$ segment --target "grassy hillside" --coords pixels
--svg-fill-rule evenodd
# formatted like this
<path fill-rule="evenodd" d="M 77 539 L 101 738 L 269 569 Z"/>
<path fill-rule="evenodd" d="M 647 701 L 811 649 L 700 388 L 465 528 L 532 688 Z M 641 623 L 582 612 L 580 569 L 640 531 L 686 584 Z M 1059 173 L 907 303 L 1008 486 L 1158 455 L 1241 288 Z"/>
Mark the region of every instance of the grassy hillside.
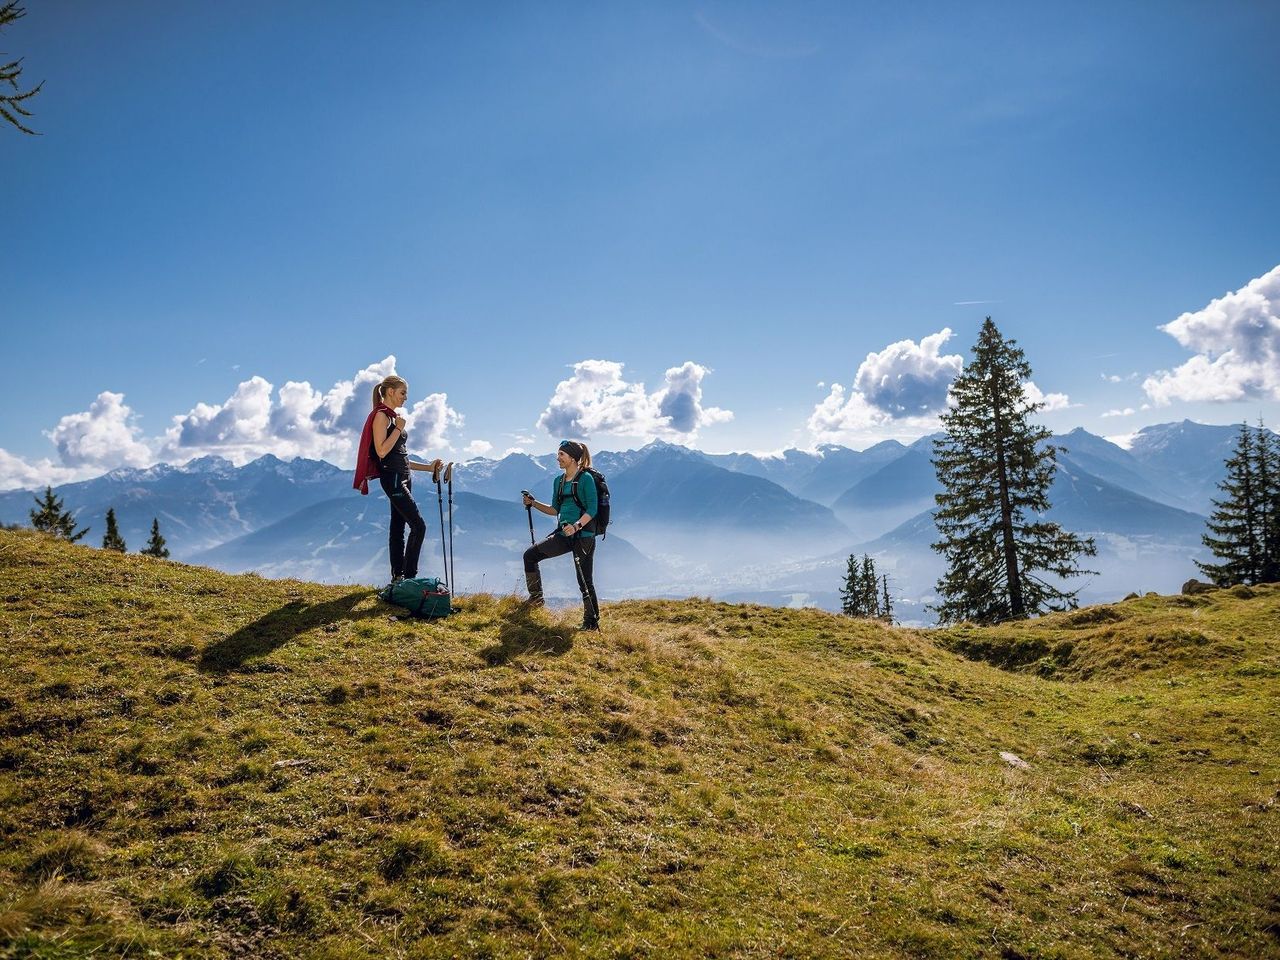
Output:
<path fill-rule="evenodd" d="M 0 534 L 0 956 L 368 957 L 541 956 L 1157 957 L 1280 956 L 1280 722 L 1280 588 L 1218 592 L 1195 598 L 1148 597 L 997 630 L 912 631 L 861 624 L 828 614 L 706 602 L 631 602 L 606 606 L 603 634 L 576 633 L 569 618 L 521 615 L 512 598 L 466 598 L 464 613 L 441 624 L 401 620 L 363 591 L 244 576 L 53 543 L 26 531 Z"/>

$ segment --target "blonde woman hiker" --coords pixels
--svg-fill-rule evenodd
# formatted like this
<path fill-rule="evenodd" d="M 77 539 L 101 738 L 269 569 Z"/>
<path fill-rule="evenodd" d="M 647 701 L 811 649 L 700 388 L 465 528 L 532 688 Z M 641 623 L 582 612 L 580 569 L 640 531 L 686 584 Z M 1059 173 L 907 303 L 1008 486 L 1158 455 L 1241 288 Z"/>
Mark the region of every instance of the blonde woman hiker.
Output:
<path fill-rule="evenodd" d="M 368 495 L 368 480 L 377 478 L 390 503 L 389 552 L 392 584 L 417 576 L 419 558 L 427 527 L 412 496 L 411 471 L 427 471 L 436 475 L 443 468 L 443 461 L 438 459 L 426 464 L 410 461 L 407 455 L 407 437 L 404 418 L 395 411 L 407 404 L 408 386 L 405 380 L 395 375 L 384 378 L 372 391 L 373 408 L 363 427 L 353 487 Z M 409 532 L 407 544 L 405 538 L 406 526 Z"/>
<path fill-rule="evenodd" d="M 584 609 L 583 630 L 599 630 L 599 606 L 593 579 L 595 533 L 590 524 L 598 509 L 598 495 L 596 483 L 590 472 L 591 460 L 587 446 L 579 441 L 565 440 L 558 445 L 557 462 L 563 473 L 553 481 L 552 504 L 541 503 L 526 491 L 523 496 L 523 505 L 558 519 L 557 530 L 542 541 L 531 546 L 524 554 L 524 568 L 529 597 L 526 603 L 531 606 L 543 606 L 544 600 L 539 564 L 549 558 L 572 554 Z"/>

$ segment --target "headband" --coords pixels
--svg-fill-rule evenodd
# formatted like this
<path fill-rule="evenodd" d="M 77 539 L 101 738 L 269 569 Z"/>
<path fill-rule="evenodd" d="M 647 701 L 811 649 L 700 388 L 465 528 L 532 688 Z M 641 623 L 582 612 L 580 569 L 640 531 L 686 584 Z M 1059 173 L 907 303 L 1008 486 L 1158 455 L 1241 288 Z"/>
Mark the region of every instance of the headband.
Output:
<path fill-rule="evenodd" d="M 569 455 L 576 461 L 580 461 L 585 453 L 585 449 L 581 444 L 568 440 L 563 440 L 559 445 L 559 449 L 565 452 Z"/>

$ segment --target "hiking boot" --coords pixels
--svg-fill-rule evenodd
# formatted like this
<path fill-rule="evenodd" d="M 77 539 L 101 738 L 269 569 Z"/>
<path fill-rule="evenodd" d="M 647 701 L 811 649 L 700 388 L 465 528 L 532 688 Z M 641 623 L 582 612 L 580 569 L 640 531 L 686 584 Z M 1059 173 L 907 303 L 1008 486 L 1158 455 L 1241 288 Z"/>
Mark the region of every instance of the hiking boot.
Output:
<path fill-rule="evenodd" d="M 598 619 L 588 618 L 584 618 L 582 625 L 580 629 L 584 631 L 600 631 L 600 624 Z"/>
<path fill-rule="evenodd" d="M 530 596 L 520 602 L 517 609 L 523 611 L 527 611 L 537 609 L 541 609 L 545 607 L 545 600 L 540 596 L 536 597 Z"/>

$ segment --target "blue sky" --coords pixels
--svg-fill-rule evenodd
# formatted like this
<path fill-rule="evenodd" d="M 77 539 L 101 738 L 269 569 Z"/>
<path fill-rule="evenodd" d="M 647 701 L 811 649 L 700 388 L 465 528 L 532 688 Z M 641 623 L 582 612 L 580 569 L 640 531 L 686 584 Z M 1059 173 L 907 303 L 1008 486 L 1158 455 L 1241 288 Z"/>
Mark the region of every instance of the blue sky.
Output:
<path fill-rule="evenodd" d="M 342 460 L 354 407 L 341 398 L 390 365 L 410 381 L 424 453 L 544 448 L 570 428 L 609 448 L 660 435 L 715 451 L 913 436 L 928 430 L 948 378 L 987 313 L 1026 349 L 1038 388 L 1055 399 L 1046 422 L 1115 436 L 1171 419 L 1280 421 L 1280 78 L 1273 66 L 1280 7 L 1271 3 L 877 5 L 772 3 L 544 4 L 383 3 L 364 11 L 332 3 L 103 4 L 30 0 L 26 17 L 0 35 L 0 52 L 24 57 L 39 138 L 0 128 L 8 245 L 0 264 L 0 344 L 7 362 L 0 425 L 0 485 L 206 453 L 305 452 Z"/>

